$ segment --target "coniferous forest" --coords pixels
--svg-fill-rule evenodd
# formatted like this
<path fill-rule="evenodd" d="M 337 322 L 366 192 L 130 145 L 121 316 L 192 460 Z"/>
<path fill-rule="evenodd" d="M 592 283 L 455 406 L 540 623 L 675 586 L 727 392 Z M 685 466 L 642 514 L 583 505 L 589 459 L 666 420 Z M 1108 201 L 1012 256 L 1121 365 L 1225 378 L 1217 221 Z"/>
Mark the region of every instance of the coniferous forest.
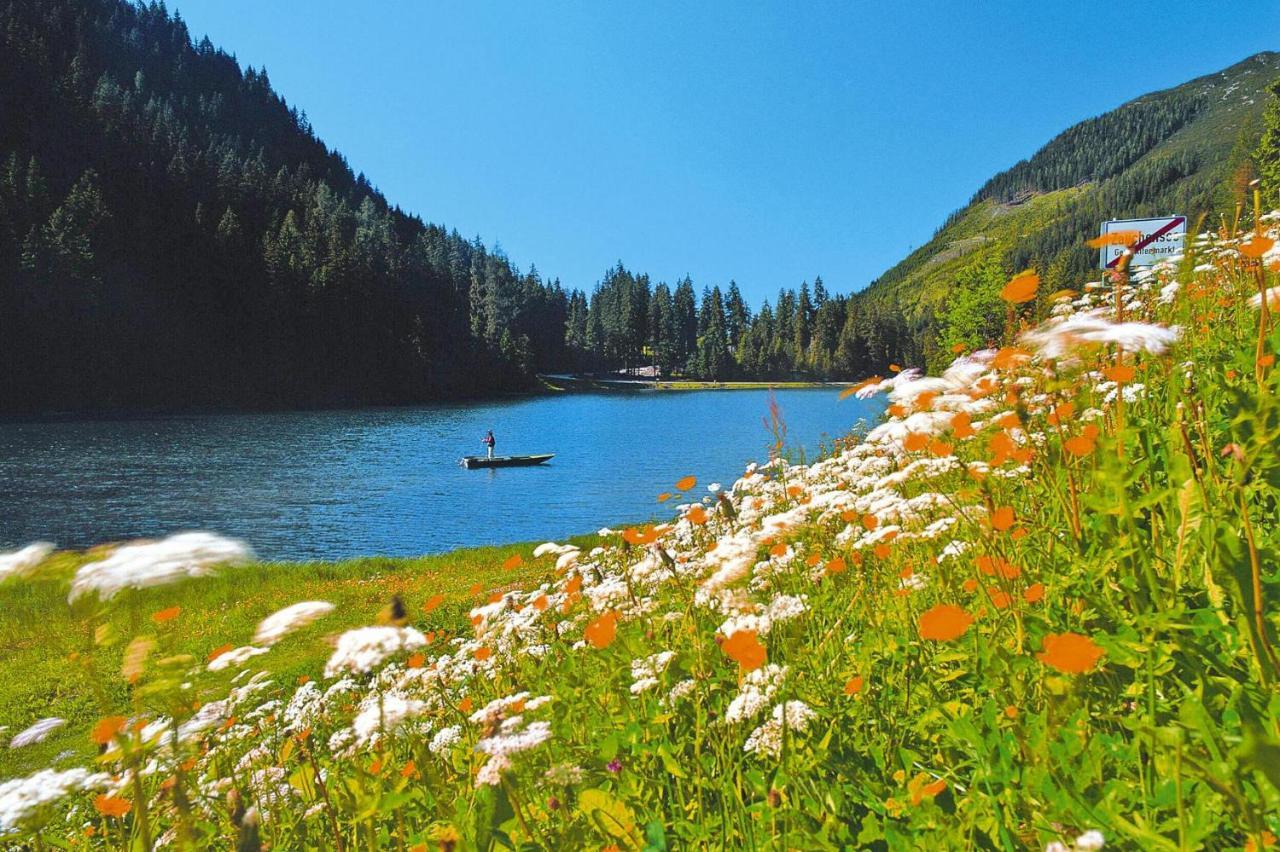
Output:
<path fill-rule="evenodd" d="M 748 306 L 734 282 L 657 282 L 618 263 L 593 285 L 566 285 L 460 234 L 397 207 L 316 135 L 304 113 L 273 91 L 266 70 L 246 69 L 205 38 L 194 41 L 184 22 L 159 3 L 135 5 L 124 0 L 1 0 L 0 28 L 0 412 L 210 407 L 278 407 L 403 403 L 528 389 L 539 372 L 618 370 L 656 364 L 664 375 L 706 379 L 857 379 L 899 364 L 922 363 L 958 321 L 939 310 L 913 310 L 899 282 L 943 255 L 916 253 L 860 294 L 835 295 L 821 279 L 784 287 L 766 304 Z M 1025 196 L 1093 180 L 1137 185 L 1135 205 L 1223 161 L 1240 132 L 1234 125 L 1215 132 L 1225 142 L 1215 160 L 1199 148 L 1152 163 L 1146 153 L 1213 110 L 1209 97 L 1188 94 L 1080 124 L 984 187 L 971 203 L 1020 203 Z M 1096 218 L 1095 205 L 1062 210 L 979 266 L 948 273 L 947 285 L 963 297 L 1028 264 L 1051 268 Z M 965 333 L 999 322 L 998 306 L 963 298 L 980 314 Z M 1110 134 L 1129 140 L 1124 148 L 1107 148 Z"/>

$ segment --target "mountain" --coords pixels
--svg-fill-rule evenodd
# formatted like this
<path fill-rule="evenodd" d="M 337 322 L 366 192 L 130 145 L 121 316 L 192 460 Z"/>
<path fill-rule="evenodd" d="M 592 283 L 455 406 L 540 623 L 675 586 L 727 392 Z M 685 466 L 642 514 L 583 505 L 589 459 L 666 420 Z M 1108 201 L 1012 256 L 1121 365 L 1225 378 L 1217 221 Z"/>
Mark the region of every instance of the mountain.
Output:
<path fill-rule="evenodd" d="M 0 329 L 0 411 L 21 411 L 393 403 L 525 388 L 536 365 L 555 362 L 563 348 L 566 296 L 557 283 L 517 270 L 504 256 L 397 209 L 317 138 L 305 116 L 273 92 L 265 70 L 244 69 L 206 39 L 194 44 L 184 22 L 157 3 L 136 6 L 121 0 L 9 0 L 0 4 Z"/>
<path fill-rule="evenodd" d="M 0 0 L 0 413 L 207 408 L 261 408 L 407 403 L 529 389 L 539 372 L 619 370 L 655 363 L 664 374 L 709 379 L 860 378 L 897 364 L 939 363 L 953 344 L 980 345 L 996 336 L 1004 313 L 995 293 L 1010 274 L 1032 265 L 1053 285 L 1073 280 L 1094 262 L 1081 243 L 1103 219 L 1162 212 L 1233 213 L 1233 190 L 1249 178 L 1269 82 L 1280 72 L 1280 54 L 1262 53 L 1222 72 L 1143 97 L 1065 131 L 1031 158 L 994 177 L 925 244 L 858 294 L 833 294 L 820 278 L 780 289 L 775 300 L 751 310 L 732 281 L 698 288 L 688 278 L 668 284 L 616 264 L 587 292 L 521 269 L 500 252 L 398 208 L 318 137 L 304 114 L 273 90 L 265 69 L 244 68 L 206 38 L 194 42 L 183 20 L 156 2 L 136 5 L 126 0 Z"/>
<path fill-rule="evenodd" d="M 875 280 L 861 295 L 869 303 L 883 301 L 902 313 L 913 330 L 912 342 L 919 350 L 903 354 L 904 361 L 927 361 L 935 367 L 949 358 L 952 344 L 979 345 L 997 337 L 1005 312 L 997 292 L 1012 273 L 1034 267 L 1046 281 L 1040 292 L 1051 293 L 1085 279 L 1097 265 L 1097 252 L 1082 245 L 1106 219 L 1168 214 L 1208 217 L 1208 226 L 1217 227 L 1220 216 L 1231 217 L 1251 175 L 1251 156 L 1263 131 L 1261 115 L 1272 96 L 1268 89 L 1280 73 L 1280 53 L 1265 51 L 1223 70 L 1169 89 L 1145 95 L 1065 130 L 1028 159 L 986 181 L 965 207 L 952 214 L 927 242 Z"/>

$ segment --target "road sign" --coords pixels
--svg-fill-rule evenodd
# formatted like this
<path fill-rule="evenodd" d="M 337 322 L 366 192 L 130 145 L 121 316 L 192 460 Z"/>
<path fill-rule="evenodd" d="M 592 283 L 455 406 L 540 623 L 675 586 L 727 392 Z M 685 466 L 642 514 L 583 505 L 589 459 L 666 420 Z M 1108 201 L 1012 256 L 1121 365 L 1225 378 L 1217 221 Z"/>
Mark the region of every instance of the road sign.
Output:
<path fill-rule="evenodd" d="M 1186 216 L 1165 216 L 1154 218 L 1106 221 L 1102 225 L 1101 235 L 1119 232 L 1134 231 L 1140 235 L 1132 247 L 1134 254 L 1129 267 L 1148 266 L 1182 253 L 1186 234 Z M 1106 269 L 1114 269 L 1117 265 L 1126 247 L 1118 245 L 1106 245 L 1100 251 L 1100 267 Z"/>

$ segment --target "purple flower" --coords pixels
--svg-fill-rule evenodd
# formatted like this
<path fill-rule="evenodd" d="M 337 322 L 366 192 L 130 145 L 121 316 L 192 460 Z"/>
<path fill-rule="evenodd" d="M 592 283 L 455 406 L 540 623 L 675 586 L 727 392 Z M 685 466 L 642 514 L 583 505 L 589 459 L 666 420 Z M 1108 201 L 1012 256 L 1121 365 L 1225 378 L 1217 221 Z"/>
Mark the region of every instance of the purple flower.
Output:
<path fill-rule="evenodd" d="M 611 773 L 615 774 L 620 773 L 622 766 L 620 760 L 615 757 L 615 758 L 608 763 L 606 767 Z"/>

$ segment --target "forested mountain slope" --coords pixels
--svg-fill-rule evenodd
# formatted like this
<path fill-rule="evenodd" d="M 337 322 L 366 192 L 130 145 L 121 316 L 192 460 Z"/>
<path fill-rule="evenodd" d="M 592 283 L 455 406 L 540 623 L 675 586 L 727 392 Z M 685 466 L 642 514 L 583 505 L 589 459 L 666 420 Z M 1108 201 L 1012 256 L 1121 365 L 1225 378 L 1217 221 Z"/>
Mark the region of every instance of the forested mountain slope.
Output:
<path fill-rule="evenodd" d="M 0 7 L 0 325 L 0 410 L 19 410 L 247 405 L 264 406 L 396 402 L 523 387 L 535 362 L 556 360 L 563 345 L 564 293 L 478 244 L 398 210 L 315 136 L 306 118 L 273 91 L 265 72 L 246 70 L 207 40 L 193 43 L 184 23 L 159 5 L 135 6 L 120 0 L 11 0 Z"/>
<path fill-rule="evenodd" d="M 1262 132 L 1261 114 L 1272 96 L 1268 89 L 1280 73 L 1280 53 L 1266 51 L 1220 72 L 1135 99 L 1112 111 L 1069 128 L 1030 157 L 987 181 L 966 206 L 951 216 L 930 240 L 880 277 L 864 293 L 865 300 L 896 305 L 907 318 L 920 351 L 903 354 L 905 360 L 949 361 L 952 344 L 978 345 L 995 336 L 1004 316 L 997 292 L 1011 274 L 1034 266 L 1046 281 L 1045 295 L 1084 279 L 1097 265 L 1097 252 L 1082 245 L 1106 219 L 1168 214 L 1203 215 L 1216 228 L 1222 215 L 1231 218 L 1253 172 L 1253 156 Z"/>

